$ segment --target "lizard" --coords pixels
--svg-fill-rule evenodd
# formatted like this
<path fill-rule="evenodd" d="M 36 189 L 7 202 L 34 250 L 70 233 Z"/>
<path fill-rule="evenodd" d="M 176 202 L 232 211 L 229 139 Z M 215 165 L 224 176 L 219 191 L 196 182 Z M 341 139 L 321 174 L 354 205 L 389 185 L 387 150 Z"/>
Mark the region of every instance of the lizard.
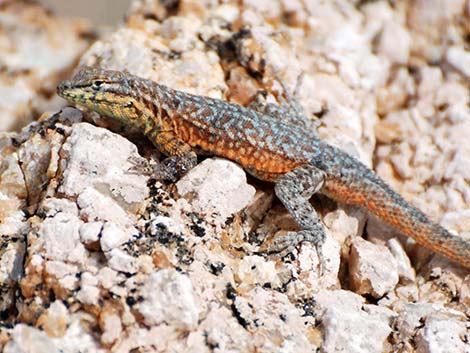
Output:
<path fill-rule="evenodd" d="M 318 192 L 340 203 L 362 207 L 400 232 L 413 239 L 419 244 L 470 269 L 470 243 L 446 230 L 404 199 L 362 162 L 340 149 L 322 140 L 312 131 L 262 112 L 222 100 L 183 92 L 125 72 L 92 67 L 83 67 L 69 80 L 62 81 L 57 88 L 58 95 L 71 102 L 79 104 L 128 126 L 132 126 L 142 132 L 160 152 L 167 156 L 154 171 L 158 177 L 169 180 L 175 180 L 197 164 L 197 154 L 212 154 L 235 161 L 254 177 L 274 184 L 275 194 L 299 226 L 299 231 L 290 231 L 278 237 L 267 247 L 267 251 L 282 256 L 289 254 L 303 241 L 311 242 L 315 246 L 322 267 L 322 249 L 326 236 L 325 228 L 309 200 L 314 193 Z"/>

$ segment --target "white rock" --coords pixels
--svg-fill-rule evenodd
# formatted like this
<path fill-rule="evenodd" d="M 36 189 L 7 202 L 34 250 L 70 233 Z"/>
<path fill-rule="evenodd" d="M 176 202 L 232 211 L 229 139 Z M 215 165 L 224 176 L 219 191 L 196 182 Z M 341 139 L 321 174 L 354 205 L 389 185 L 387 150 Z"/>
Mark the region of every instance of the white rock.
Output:
<path fill-rule="evenodd" d="M 421 75 L 422 79 L 419 83 L 418 90 L 418 94 L 420 99 L 426 98 L 429 95 L 434 95 L 436 91 L 438 92 L 443 83 L 443 71 L 438 67 L 423 66 L 420 70 Z"/>
<path fill-rule="evenodd" d="M 186 18 L 181 16 L 177 16 L 173 17 L 170 17 L 163 22 L 161 28 L 161 34 L 165 37 L 169 39 L 168 45 L 171 50 L 177 53 L 182 53 L 189 50 L 195 46 L 195 41 L 197 37 L 194 35 L 194 31 L 196 31 L 201 25 L 200 20 L 196 17 L 190 17 Z"/>
<path fill-rule="evenodd" d="M 130 255 L 119 249 L 116 248 L 111 250 L 111 251 L 107 253 L 108 259 L 108 263 L 111 268 L 117 271 L 128 273 L 132 274 L 137 272 L 138 266 L 136 259 Z"/>
<path fill-rule="evenodd" d="M 33 254 L 30 258 L 30 264 L 35 267 L 39 267 L 43 265 L 45 261 L 43 257 L 39 254 Z"/>
<path fill-rule="evenodd" d="M 0 103 L 2 107 L 0 114 L 0 120 L 2 128 L 2 131 L 8 131 L 16 127 L 18 123 L 18 118 L 15 113 L 16 110 L 24 111 L 26 107 L 34 98 L 35 93 L 26 80 L 22 79 L 18 79 L 13 82 L 6 77 L 2 76 L 0 79 Z"/>
<path fill-rule="evenodd" d="M 105 344 L 111 344 L 117 340 L 121 336 L 122 332 L 122 323 L 119 315 L 115 314 L 108 315 L 104 315 L 104 318 L 102 318 L 102 328 L 103 332 L 101 336 L 101 341 Z"/>
<path fill-rule="evenodd" d="M 63 278 L 68 275 L 74 275 L 79 271 L 77 266 L 60 261 L 46 261 L 45 264 L 44 268 L 47 273 L 52 276 L 53 276 L 58 279 Z"/>
<path fill-rule="evenodd" d="M 221 352 L 234 352 L 238 351 L 243 352 L 249 352 L 254 351 L 255 342 L 251 338 L 249 332 L 240 325 L 227 307 L 213 305 L 205 316 L 201 323 L 200 329 L 207 333 L 207 343 L 219 348 Z"/>
<path fill-rule="evenodd" d="M 268 1 L 247 0 L 244 4 L 244 5 L 247 9 L 252 10 L 258 14 L 262 14 L 264 18 L 265 17 L 270 18 L 271 16 L 274 17 L 279 16 L 279 15 L 281 11 L 281 3 L 273 3 L 269 1 Z"/>
<path fill-rule="evenodd" d="M 11 336 L 12 339 L 5 345 L 3 352 L 7 353 L 60 353 L 59 349 L 49 337 L 42 331 L 33 327 L 23 324 L 17 324 L 13 330 Z"/>
<path fill-rule="evenodd" d="M 463 313 L 445 308 L 438 304 L 432 304 L 425 303 L 421 304 L 407 304 L 400 313 L 400 315 L 396 322 L 400 340 L 404 342 L 414 342 L 416 345 L 416 351 L 420 353 L 451 353 L 464 352 L 468 351 L 469 347 L 464 341 L 466 331 L 466 319 Z"/>
<path fill-rule="evenodd" d="M 23 262 L 24 260 L 26 247 L 25 242 L 14 238 L 8 241 L 5 235 L 4 241 L 0 241 L 2 248 L 0 251 L 0 282 L 1 286 L 0 295 L 2 300 L 0 300 L 0 311 L 7 311 L 11 306 L 15 304 L 15 295 L 16 287 L 23 273 Z"/>
<path fill-rule="evenodd" d="M 187 203 L 187 201 L 183 199 L 179 199 L 171 210 L 170 217 L 160 215 L 155 217 L 152 221 L 152 225 L 151 230 L 153 231 L 158 228 L 158 225 L 164 225 L 168 231 L 176 234 L 185 232 L 185 225 L 182 219 L 182 212 L 178 212 L 182 209 L 178 206 L 183 202 Z"/>
<path fill-rule="evenodd" d="M 289 301 L 287 295 L 256 286 L 248 292 L 236 296 L 234 300 L 233 306 L 237 313 L 238 318 L 244 322 L 244 325 L 249 327 L 249 331 L 254 330 L 258 333 L 260 338 L 264 341 L 262 345 L 266 352 L 278 351 L 297 352 L 306 352 L 315 351 L 315 345 L 308 339 L 310 331 L 306 328 L 314 324 L 314 318 L 303 316 L 304 311 Z"/>
<path fill-rule="evenodd" d="M 414 269 L 411 264 L 410 260 L 405 251 L 402 245 L 397 238 L 392 238 L 387 241 L 387 245 L 396 260 L 398 273 L 401 281 L 405 280 L 409 282 L 414 282 L 416 279 L 416 274 Z"/>
<path fill-rule="evenodd" d="M 238 281 L 245 285 L 252 285 L 256 284 L 263 285 L 269 283 L 273 285 L 271 286 L 276 286 L 276 283 L 271 282 L 279 282 L 276 270 L 274 261 L 268 261 L 264 258 L 260 256 L 245 256 L 238 264 L 235 274 Z"/>
<path fill-rule="evenodd" d="M 377 98 L 377 107 L 378 113 L 385 115 L 386 114 L 401 109 L 406 102 L 410 95 L 415 94 L 415 82 L 413 78 L 406 67 L 402 67 L 393 75 L 393 80 L 383 87 L 380 87 Z M 394 129 L 389 129 L 388 129 L 392 135 L 396 130 Z M 385 142 L 390 143 L 392 139 Z M 379 131 L 375 131 L 377 136 Z M 391 135 L 396 139 L 398 137 Z M 380 139 L 380 135 L 376 137 Z"/>
<path fill-rule="evenodd" d="M 178 327 L 183 329 L 192 327 L 198 322 L 199 310 L 191 282 L 188 276 L 181 274 L 173 269 L 163 269 L 148 276 L 141 293 L 143 300 L 138 306 L 138 311 L 144 318 L 145 325 L 156 325 L 164 323 Z"/>
<path fill-rule="evenodd" d="M 100 291 L 97 287 L 89 285 L 82 285 L 76 296 L 77 300 L 84 304 L 95 305 L 97 305 L 99 301 L 100 297 Z"/>
<path fill-rule="evenodd" d="M 131 239 L 132 235 L 130 229 L 124 229 L 120 227 L 116 224 L 111 222 L 106 222 L 103 227 L 102 234 L 100 241 L 102 251 L 109 251 L 125 243 Z"/>
<path fill-rule="evenodd" d="M 2 218 L 2 221 L 0 225 L 0 234 L 6 236 L 10 235 L 16 238 L 18 234 L 21 234 L 27 232 L 28 224 L 25 220 L 25 215 L 22 210 L 18 209 L 19 210 L 10 212 Z M 16 205 L 12 208 L 18 207 L 21 203 L 17 200 L 11 202 Z M 0 194 L 0 200 L 3 200 L 4 195 Z"/>
<path fill-rule="evenodd" d="M 25 245 L 23 242 L 17 241 L 18 242 L 5 244 L 5 248 L 0 251 L 0 283 L 4 283 L 9 280 L 18 281 L 20 278 L 23 271 L 23 261 L 25 250 Z"/>
<path fill-rule="evenodd" d="M 342 244 L 347 240 L 345 239 L 351 238 L 361 233 L 363 227 L 366 220 L 365 213 L 361 211 L 357 212 L 351 211 L 352 210 L 339 207 L 336 211 L 328 212 L 323 219 L 323 222 L 330 232 L 332 237 L 340 244 Z"/>
<path fill-rule="evenodd" d="M 17 129 L 28 120 L 33 120 L 34 116 L 32 110 L 35 106 L 40 112 L 57 109 L 63 103 L 59 103 L 57 98 L 49 96 L 53 89 L 53 84 L 61 73 L 73 66 L 89 44 L 89 40 L 83 37 L 84 31 L 91 30 L 91 25 L 78 18 L 65 21 L 60 16 L 56 16 L 44 6 L 33 4 L 6 3 L 2 2 L 3 7 L 2 12 L 1 25 L 4 29 L 2 37 L 7 46 L 2 49 L 2 65 L 8 68 L 13 74 L 0 75 L 0 126 L 2 131 L 9 131 Z M 56 46 L 59 34 L 64 43 L 60 47 Z M 31 14 L 35 19 L 42 18 L 46 24 L 31 19 Z M 28 72 L 28 75 L 23 75 L 19 72 Z M 41 94 L 41 91 L 49 93 L 47 95 Z"/>
<path fill-rule="evenodd" d="M 190 199 L 193 206 L 197 211 L 208 213 L 218 212 L 223 217 L 227 217 L 241 210 L 248 205 L 254 196 L 255 192 L 254 188 L 246 182 L 246 175 L 241 167 L 227 160 L 216 158 L 211 158 L 204 161 L 190 171 L 176 184 L 179 194 L 188 199 Z"/>
<path fill-rule="evenodd" d="M 81 225 L 79 231 L 81 243 L 88 244 L 96 242 L 99 240 L 99 235 L 103 227 L 103 223 L 101 222 L 88 222 L 86 223 Z"/>
<path fill-rule="evenodd" d="M 66 330 L 69 323 L 70 317 L 66 306 L 60 300 L 56 300 L 50 304 L 49 308 L 39 317 L 37 325 L 46 332 L 49 337 L 60 337 L 64 335 Z"/>
<path fill-rule="evenodd" d="M 81 284 L 84 285 L 96 286 L 98 283 L 99 282 L 96 276 L 89 272 L 83 272 L 81 276 Z"/>
<path fill-rule="evenodd" d="M 217 17 L 221 18 L 223 21 L 228 22 L 234 22 L 240 15 L 240 9 L 232 4 L 222 4 L 222 5 L 214 9 L 214 13 L 215 13 Z"/>
<path fill-rule="evenodd" d="M 452 124 L 455 124 L 455 126 L 460 123 L 464 123 L 470 121 L 470 113 L 466 104 L 466 102 L 464 103 L 460 102 L 455 104 L 451 104 L 446 111 L 447 114 L 449 119 Z"/>
<path fill-rule="evenodd" d="M 470 53 L 461 46 L 453 46 L 448 48 L 446 54 L 446 60 L 454 67 L 461 72 L 468 78 L 470 77 Z"/>
<path fill-rule="evenodd" d="M 470 180 L 470 157 L 468 153 L 470 150 L 470 146 L 463 146 L 453 153 L 455 153 L 452 160 L 449 164 L 448 168 L 454 172 L 455 174 L 459 174 L 467 180 Z"/>
<path fill-rule="evenodd" d="M 460 291 L 460 299 L 463 304 L 467 307 L 470 307 L 470 275 L 468 275 L 464 277 Z"/>
<path fill-rule="evenodd" d="M 441 223 L 446 229 L 453 230 L 457 233 L 469 232 L 470 228 L 470 209 L 466 209 L 458 211 L 452 212 L 446 212 L 441 219 Z"/>
<path fill-rule="evenodd" d="M 314 244 L 303 244 L 298 255 L 299 268 L 302 272 L 303 282 L 310 283 L 313 288 L 328 288 L 338 284 L 338 273 L 340 268 L 341 260 L 340 252 L 341 248 L 337 241 L 330 236 L 327 230 L 327 237 L 322 247 L 322 259 L 324 262 L 324 266 L 321 270 L 322 272 L 320 276 L 320 260 L 317 251 L 313 245 Z"/>
<path fill-rule="evenodd" d="M 62 289 L 70 291 L 76 290 L 79 284 L 76 276 L 78 273 L 71 275 L 67 275 L 59 279 L 58 284 L 59 282 L 59 286 Z"/>
<path fill-rule="evenodd" d="M 131 227 L 134 221 L 130 214 L 125 210 L 112 198 L 102 193 L 91 187 L 85 187 L 77 199 L 77 203 L 80 209 L 80 215 L 84 218 L 96 221 L 106 221 L 113 222 L 124 227 Z"/>
<path fill-rule="evenodd" d="M 110 289 L 112 286 L 116 284 L 119 279 L 118 277 L 118 273 L 114 270 L 108 267 L 102 267 L 96 276 L 101 286 L 106 289 Z"/>
<path fill-rule="evenodd" d="M 63 138 L 62 136 L 57 139 L 60 141 L 54 141 L 53 136 L 51 139 L 52 141 L 42 138 L 40 134 L 32 134 L 32 136 L 20 146 L 18 153 L 19 159 L 28 191 L 27 201 L 31 204 L 35 204 L 39 202 L 44 195 L 43 194 L 46 185 L 48 185 L 51 176 L 57 173 L 57 161 L 59 157 L 57 153 Z M 58 136 L 54 134 L 56 138 Z"/>
<path fill-rule="evenodd" d="M 42 211 L 49 217 L 53 216 L 59 212 L 68 213 L 73 215 L 78 216 L 78 209 L 76 203 L 72 201 L 65 198 L 60 199 L 58 198 L 47 198 L 43 200 L 40 206 Z"/>
<path fill-rule="evenodd" d="M 369 308 L 366 312 L 363 308 L 364 299 L 354 293 L 342 290 L 330 291 L 323 290 L 316 295 L 315 299 L 320 311 L 322 312 L 321 319 L 324 330 L 324 339 L 322 347 L 325 352 L 338 352 L 359 353 L 380 352 L 384 351 L 384 346 L 391 331 L 389 324 L 393 316 L 393 312 L 385 308 L 375 312 Z"/>
<path fill-rule="evenodd" d="M 94 334 L 94 332 L 90 332 L 84 325 L 85 322 L 93 322 L 90 315 L 82 312 L 78 312 L 73 314 L 69 314 L 69 319 L 70 323 L 64 336 L 55 338 L 52 340 L 60 350 L 60 352 L 67 353 L 78 353 L 82 352 L 87 353 L 105 353 L 109 351 L 103 349 L 98 343 Z"/>
<path fill-rule="evenodd" d="M 448 105 L 451 107 L 456 105 L 459 106 L 466 106 L 468 99 L 468 90 L 466 86 L 460 82 L 456 81 L 449 81 L 443 82 L 441 80 L 440 84 L 433 92 L 435 96 L 433 103 L 435 106 L 444 105 Z M 450 126 L 450 130 L 454 127 Z"/>
<path fill-rule="evenodd" d="M 68 196 L 77 197 L 86 187 L 92 187 L 108 197 L 112 197 L 115 202 L 129 210 L 135 211 L 142 207 L 142 203 L 148 194 L 145 177 L 136 173 L 128 173 L 129 168 L 133 166 L 129 161 L 130 157 L 139 158 L 136 147 L 127 139 L 106 129 L 97 127 L 86 123 L 81 123 L 73 125 L 71 134 L 64 144 L 62 148 L 67 157 L 61 162 L 65 163 L 62 181 L 58 190 Z"/>
<path fill-rule="evenodd" d="M 349 291 L 343 290 L 322 290 L 315 296 L 315 300 L 319 307 L 325 309 L 332 308 L 336 308 L 339 310 L 360 310 L 365 303 L 365 299 L 359 295 Z"/>
<path fill-rule="evenodd" d="M 384 25 L 377 46 L 377 52 L 387 58 L 391 63 L 405 65 L 408 61 L 410 52 L 411 38 L 409 33 L 399 24 L 393 21 L 387 21 Z"/>
<path fill-rule="evenodd" d="M 53 260 L 82 263 L 85 261 L 86 255 L 86 251 L 82 243 L 80 242 L 79 229 L 81 222 L 77 216 L 65 213 L 58 213 L 53 217 L 45 219 L 42 224 L 39 233 L 38 243 L 44 247 L 44 252 L 48 259 Z"/>
<path fill-rule="evenodd" d="M 420 329 L 416 337 L 417 353 L 453 353 L 468 352 L 470 349 L 470 344 L 464 339 L 467 333 L 467 329 L 465 321 L 456 319 L 432 316 L 426 320 L 424 328 Z"/>
<path fill-rule="evenodd" d="M 106 68 L 122 69 L 124 62 L 127 70 L 135 75 L 144 76 L 151 70 L 152 64 L 152 59 L 154 56 L 150 54 L 149 46 L 154 46 L 154 50 L 165 50 L 168 48 L 159 40 L 154 40 L 149 43 L 148 34 L 141 30 L 126 28 L 120 28 L 114 32 L 109 34 L 106 39 L 95 42 L 81 58 L 79 66 L 89 66 L 97 63 L 95 59 L 106 57 Z"/>
<path fill-rule="evenodd" d="M 351 286 L 356 293 L 363 294 L 369 294 L 376 298 L 380 298 L 390 291 L 395 287 L 399 280 L 397 263 L 395 259 L 387 248 L 383 246 L 374 244 L 358 237 L 354 239 L 351 247 L 351 251 L 349 259 L 349 275 Z"/>

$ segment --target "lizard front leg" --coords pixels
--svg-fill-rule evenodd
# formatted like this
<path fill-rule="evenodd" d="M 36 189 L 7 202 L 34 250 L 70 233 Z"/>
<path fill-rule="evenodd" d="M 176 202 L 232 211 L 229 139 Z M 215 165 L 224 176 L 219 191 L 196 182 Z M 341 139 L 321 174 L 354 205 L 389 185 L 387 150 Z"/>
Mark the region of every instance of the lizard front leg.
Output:
<path fill-rule="evenodd" d="M 187 143 L 177 138 L 170 132 L 155 132 L 147 136 L 160 152 L 168 156 L 161 162 L 155 166 L 151 167 L 147 165 L 146 166 L 136 165 L 136 168 L 143 169 L 143 172 L 154 175 L 157 180 L 161 180 L 173 182 L 177 180 L 191 169 L 197 165 L 197 155 Z"/>
<path fill-rule="evenodd" d="M 308 241 L 313 243 L 317 250 L 320 262 L 320 268 L 324 268 L 322 253 L 322 246 L 325 241 L 325 230 L 315 210 L 312 206 L 309 201 L 312 195 L 320 189 L 324 181 L 324 173 L 319 169 L 310 165 L 306 165 L 297 168 L 282 176 L 275 182 L 275 191 L 276 195 L 291 214 L 301 229 L 297 232 L 291 231 L 273 240 L 273 242 L 267 249 L 268 252 L 277 252 L 279 256 L 284 256 L 292 252 L 299 243 L 303 241 Z"/>

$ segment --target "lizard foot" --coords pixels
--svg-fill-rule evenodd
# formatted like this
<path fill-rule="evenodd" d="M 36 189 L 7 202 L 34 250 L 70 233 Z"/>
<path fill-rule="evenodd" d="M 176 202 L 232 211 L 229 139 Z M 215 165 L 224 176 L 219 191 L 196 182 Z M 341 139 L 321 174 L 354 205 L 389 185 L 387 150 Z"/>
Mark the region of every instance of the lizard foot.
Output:
<path fill-rule="evenodd" d="M 147 176 L 151 176 L 160 181 L 175 182 L 198 162 L 196 155 L 190 154 L 186 155 L 171 156 L 158 163 L 150 163 L 145 159 L 137 156 L 129 157 L 128 160 L 133 166 L 128 169 L 128 173 L 135 174 L 143 174 Z"/>
<path fill-rule="evenodd" d="M 153 174 L 157 180 L 161 180 L 173 183 L 177 181 L 181 175 L 177 169 L 175 157 L 168 157 L 153 167 Z"/>
<path fill-rule="evenodd" d="M 147 160 L 139 156 L 132 156 L 128 157 L 127 161 L 133 165 L 127 170 L 127 173 L 132 174 L 142 174 L 146 176 L 151 176 L 153 172 L 153 168 L 152 168 Z"/>
<path fill-rule="evenodd" d="M 317 251 L 317 255 L 319 260 L 319 271 L 321 276 L 325 267 L 325 263 L 322 251 L 322 245 L 324 244 L 326 236 L 323 227 L 320 225 L 311 230 L 291 231 L 280 236 L 276 237 L 265 246 L 261 247 L 272 257 L 277 258 L 281 258 L 293 253 L 296 248 L 300 243 L 305 241 L 310 242 L 314 245 Z"/>
<path fill-rule="evenodd" d="M 167 158 L 160 163 L 151 165 L 146 159 L 140 158 L 136 156 L 128 157 L 128 160 L 133 166 L 129 168 L 127 172 L 130 174 L 137 174 L 144 175 L 148 177 L 153 176 L 156 180 L 174 182 L 178 179 L 173 165 L 173 160 Z"/>
<path fill-rule="evenodd" d="M 184 175 L 197 164 L 197 159 L 196 155 L 191 152 L 190 153 L 181 155 L 172 156 L 168 157 L 159 163 L 153 166 L 153 173 L 156 179 L 165 181 L 173 183 L 180 179 Z"/>

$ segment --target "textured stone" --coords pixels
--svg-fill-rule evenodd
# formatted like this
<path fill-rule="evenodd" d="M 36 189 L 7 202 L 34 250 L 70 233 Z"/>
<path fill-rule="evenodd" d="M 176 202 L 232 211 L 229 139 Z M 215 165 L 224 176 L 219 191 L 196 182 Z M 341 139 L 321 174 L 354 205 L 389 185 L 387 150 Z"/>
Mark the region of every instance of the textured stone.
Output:
<path fill-rule="evenodd" d="M 14 329 L 12 333 L 12 340 L 5 345 L 3 352 L 6 353 L 31 352 L 32 353 L 59 353 L 60 351 L 58 347 L 54 343 L 43 331 L 37 329 L 23 324 L 19 324 Z"/>
<path fill-rule="evenodd" d="M 391 21 L 384 22 L 384 24 L 377 47 L 378 54 L 385 56 L 392 64 L 405 64 L 408 62 L 410 50 L 411 40 L 410 34 L 400 25 Z"/>
<path fill-rule="evenodd" d="M 104 225 L 100 222 L 89 222 L 82 225 L 81 226 L 79 230 L 80 238 L 81 242 L 85 244 L 88 244 L 96 242 L 99 240 L 99 236 L 101 231 Z"/>
<path fill-rule="evenodd" d="M 349 277 L 352 289 L 357 293 L 370 295 L 376 298 L 380 298 L 389 292 L 393 290 L 399 279 L 397 262 L 388 249 L 382 246 L 371 243 L 366 241 L 361 238 L 356 238 L 353 243 L 351 248 L 351 252 L 349 260 Z"/>
<path fill-rule="evenodd" d="M 43 247 L 45 256 L 51 260 L 65 261 L 73 263 L 76 262 L 78 263 L 83 262 L 85 255 L 85 250 L 83 245 L 80 241 L 79 233 L 80 221 L 76 216 L 64 213 L 57 213 L 59 214 L 45 220 L 42 225 L 37 242 L 34 247 L 41 246 Z"/>
<path fill-rule="evenodd" d="M 38 320 L 38 326 L 42 328 L 49 337 L 62 337 L 66 332 L 69 321 L 67 309 L 64 304 L 60 301 L 54 301 L 47 310 Z"/>
<path fill-rule="evenodd" d="M 68 19 L 57 17 L 38 4 L 13 1 L 3 1 L 0 19 L 0 27 L 4 29 L 0 34 L 0 65 L 6 69 L 0 73 L 0 131 L 17 130 L 37 116 L 37 111 L 54 110 L 63 105 L 54 94 L 55 84 L 60 78 L 64 71 L 70 68 L 85 49 L 90 39 L 85 34 L 92 29 L 88 22 L 82 19 Z"/>
<path fill-rule="evenodd" d="M 199 314 L 199 310 L 196 303 L 192 286 L 188 277 L 177 272 L 171 269 L 165 269 L 152 274 L 147 279 L 141 293 L 143 300 L 138 306 L 138 311 L 142 314 L 147 325 L 154 325 L 164 323 L 172 325 L 181 328 L 192 328 L 197 322 Z"/>
<path fill-rule="evenodd" d="M 67 156 L 62 160 L 64 172 L 59 191 L 70 197 L 80 196 L 87 189 L 92 188 L 104 197 L 109 198 L 119 207 L 127 211 L 136 212 L 142 207 L 143 201 L 148 193 L 145 176 L 127 172 L 133 165 L 128 159 L 133 158 L 138 158 L 136 147 L 126 139 L 105 129 L 84 123 L 74 125 L 70 136 L 62 147 L 63 153 Z M 101 153 L 96 153 L 97 149 Z"/>
<path fill-rule="evenodd" d="M 394 315 L 392 311 L 384 308 L 374 311 L 372 305 L 365 305 L 363 298 L 351 292 L 343 291 L 322 291 L 315 297 L 316 303 L 322 311 L 321 319 L 324 327 L 324 341 L 322 347 L 326 352 L 339 352 L 343 351 L 363 353 L 370 352 L 382 352 L 386 346 L 386 341 L 388 336 L 391 332 L 390 322 Z"/>
<path fill-rule="evenodd" d="M 223 217 L 227 217 L 247 206 L 254 196 L 255 192 L 254 188 L 246 182 L 246 176 L 242 169 L 232 162 L 225 160 L 224 159 L 207 159 L 187 173 L 176 185 L 180 195 L 190 200 L 194 208 L 198 211 L 208 213 L 217 212 Z"/>
<path fill-rule="evenodd" d="M 132 235 L 129 230 L 123 229 L 114 223 L 109 222 L 104 224 L 101 235 L 100 243 L 102 251 L 109 251 L 125 243 L 131 239 Z"/>
<path fill-rule="evenodd" d="M 138 266 L 136 259 L 132 256 L 119 249 L 113 249 L 107 254 L 108 258 L 108 263 L 110 268 L 117 271 L 133 274 L 137 272 Z"/>
<path fill-rule="evenodd" d="M 255 284 L 264 285 L 269 284 L 273 285 L 272 281 L 273 282 L 277 281 L 277 275 L 274 262 L 267 261 L 259 256 L 246 256 L 238 265 L 237 271 L 235 273 L 237 281 L 246 285 L 251 286 Z"/>
<path fill-rule="evenodd" d="M 405 347 L 411 347 L 411 344 L 416 343 L 416 352 L 445 352 L 463 352 L 469 349 L 468 343 L 463 338 L 467 331 L 465 323 L 465 318 L 463 314 L 443 307 L 437 304 L 407 304 L 400 313 L 400 315 L 397 320 L 399 330 L 398 337 L 403 343 Z"/>
<path fill-rule="evenodd" d="M 2 299 L 0 302 L 0 311 L 6 311 L 14 305 L 14 290 L 21 277 L 23 270 L 23 264 L 26 246 L 23 240 L 17 239 L 0 240 L 0 296 Z"/>

